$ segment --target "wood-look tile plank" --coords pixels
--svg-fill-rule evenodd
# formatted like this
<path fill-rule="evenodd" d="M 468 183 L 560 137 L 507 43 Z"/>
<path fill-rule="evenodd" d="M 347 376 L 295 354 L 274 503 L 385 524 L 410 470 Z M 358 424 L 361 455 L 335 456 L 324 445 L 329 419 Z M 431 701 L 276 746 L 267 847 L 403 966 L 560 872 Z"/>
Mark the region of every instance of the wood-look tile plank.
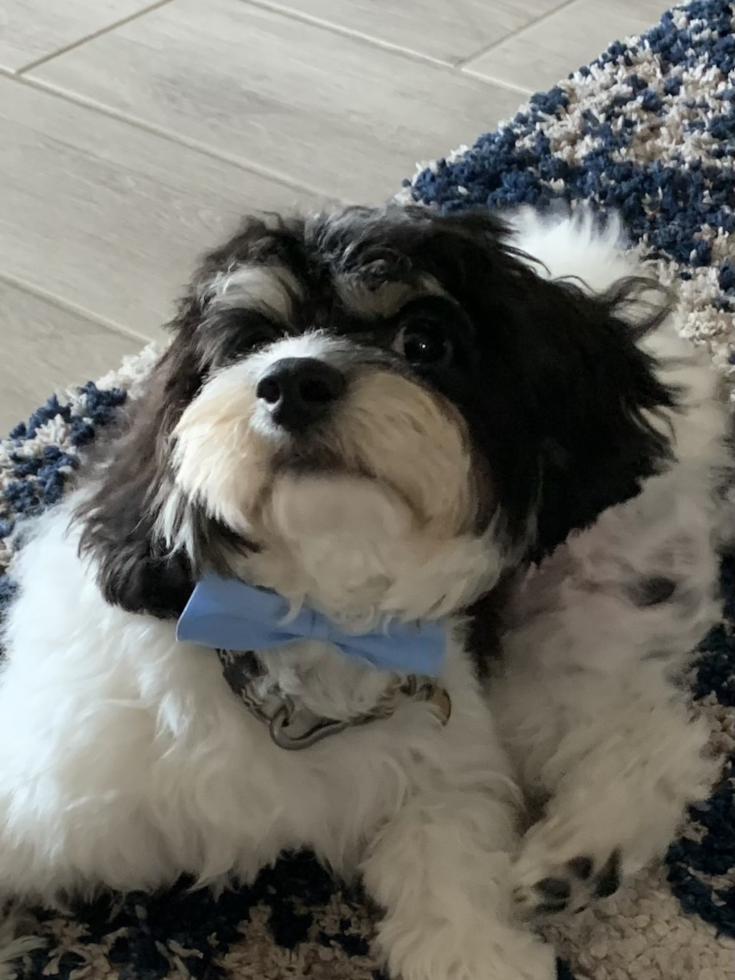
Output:
<path fill-rule="evenodd" d="M 41 66 L 32 76 L 174 134 L 328 193 L 372 204 L 393 194 L 418 160 L 432 158 L 493 128 L 499 120 L 513 114 L 520 100 L 518 94 L 461 74 L 236 0 L 178 0 Z"/>
<path fill-rule="evenodd" d="M 6 78 L 0 78 L 0 271 L 104 320 L 114 322 L 147 337 L 159 337 L 159 326 L 171 315 L 173 299 L 180 293 L 198 255 L 235 228 L 241 215 L 252 210 L 289 208 L 298 198 L 305 202 L 313 200 L 279 184 L 61 98 Z"/>
<path fill-rule="evenodd" d="M 557 7 L 564 0 L 525 0 L 521 3 L 511 0 L 454 0 L 453 4 L 444 0 L 306 0 L 255 0 L 261 5 L 312 17 L 341 29 L 349 30 L 368 38 L 453 65 L 529 24 Z"/>
<path fill-rule="evenodd" d="M 4 438 L 17 422 L 23 421 L 56 390 L 89 380 L 95 380 L 118 365 L 123 356 L 136 353 L 144 342 L 58 306 L 13 284 L 0 280 L 0 438 Z"/>
<path fill-rule="evenodd" d="M 540 22 L 532 25 L 467 65 L 464 71 L 513 85 L 522 85 L 530 91 L 546 90 L 599 55 L 612 41 L 639 34 L 656 23 L 668 5 L 664 0 L 576 0 L 571 4 L 559 10 Z"/>
<path fill-rule="evenodd" d="M 104 28 L 151 6 L 154 0 L 3 0 L 0 4 L 0 66 L 12 70 L 18 70 Z"/>

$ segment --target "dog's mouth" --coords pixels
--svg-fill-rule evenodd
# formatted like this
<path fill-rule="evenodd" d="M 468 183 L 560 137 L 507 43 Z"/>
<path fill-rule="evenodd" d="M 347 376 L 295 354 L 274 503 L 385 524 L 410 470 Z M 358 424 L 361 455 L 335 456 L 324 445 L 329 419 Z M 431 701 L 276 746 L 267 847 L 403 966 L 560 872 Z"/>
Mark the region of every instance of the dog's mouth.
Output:
<path fill-rule="evenodd" d="M 321 476 L 359 476 L 367 478 L 371 476 L 367 467 L 354 460 L 349 461 L 331 444 L 328 431 L 317 435 L 304 435 L 289 439 L 287 444 L 282 443 L 274 451 L 271 466 L 272 474 L 276 479 L 284 475 L 298 477 Z"/>

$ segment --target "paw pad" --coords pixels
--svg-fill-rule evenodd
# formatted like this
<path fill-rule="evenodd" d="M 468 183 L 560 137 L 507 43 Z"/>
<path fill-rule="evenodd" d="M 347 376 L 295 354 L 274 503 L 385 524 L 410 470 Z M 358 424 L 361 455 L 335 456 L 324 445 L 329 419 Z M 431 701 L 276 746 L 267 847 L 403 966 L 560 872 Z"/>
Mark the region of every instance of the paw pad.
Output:
<path fill-rule="evenodd" d="M 610 857 L 596 878 L 594 892 L 595 897 L 603 898 L 611 896 L 619 889 L 621 881 L 620 876 L 620 852 L 616 850 Z"/>
<path fill-rule="evenodd" d="M 515 891 L 515 902 L 517 911 L 526 917 L 555 915 L 568 910 L 578 913 L 584 910 L 593 899 L 606 898 L 618 890 L 620 883 L 621 855 L 617 849 L 601 866 L 585 855 L 577 856 L 530 884 L 520 884 Z"/>

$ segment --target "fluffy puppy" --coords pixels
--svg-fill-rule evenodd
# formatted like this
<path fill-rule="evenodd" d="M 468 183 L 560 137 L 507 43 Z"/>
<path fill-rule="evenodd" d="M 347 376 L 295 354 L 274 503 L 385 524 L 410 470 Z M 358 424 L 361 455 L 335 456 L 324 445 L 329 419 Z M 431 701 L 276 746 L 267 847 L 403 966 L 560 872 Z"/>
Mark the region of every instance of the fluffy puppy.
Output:
<path fill-rule="evenodd" d="M 72 500 L 39 520 L 16 562 L 19 591 L 4 632 L 7 657 L 0 688 L 0 887 L 8 894 L 44 899 L 63 892 L 158 887 L 188 872 L 202 884 L 251 879 L 284 850 L 307 846 L 339 874 L 358 870 L 383 913 L 376 942 L 393 975 L 409 980 L 552 980 L 555 958 L 524 921 L 602 896 L 665 848 L 688 801 L 703 798 L 712 769 L 700 757 L 707 738 L 677 684 L 689 650 L 716 618 L 717 547 L 721 537 L 725 415 L 714 395 L 715 378 L 676 335 L 659 287 L 636 276 L 612 226 L 599 231 L 587 218 L 550 223 L 523 213 L 507 225 L 487 213 L 439 216 L 420 209 L 354 209 L 311 217 L 250 219 L 233 239 L 205 259 L 171 327 L 172 337 L 103 472 Z M 389 620 L 442 620 L 448 643 L 440 682 L 452 703 L 449 720 L 397 678 L 349 659 L 327 642 L 303 641 L 250 656 L 257 705 L 233 695 L 215 651 L 175 640 L 175 623 L 198 578 L 211 571 L 276 591 L 296 609 L 305 603 L 355 633 Z M 271 739 L 266 709 L 273 699 L 345 728 L 300 752 L 287 752 Z M 544 815 L 524 836 L 523 791 L 546 800 Z"/>

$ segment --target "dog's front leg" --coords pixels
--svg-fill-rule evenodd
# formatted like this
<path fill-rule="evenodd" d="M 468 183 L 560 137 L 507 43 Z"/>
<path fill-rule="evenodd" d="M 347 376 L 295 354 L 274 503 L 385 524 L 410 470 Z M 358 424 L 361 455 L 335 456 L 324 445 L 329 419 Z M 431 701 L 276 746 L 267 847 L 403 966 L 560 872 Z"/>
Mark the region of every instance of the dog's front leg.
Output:
<path fill-rule="evenodd" d="M 441 779 L 412 798 L 378 835 L 363 866 L 365 883 L 372 896 L 386 911 L 379 928 L 377 943 L 392 976 L 408 980 L 551 980 L 555 976 L 554 953 L 532 934 L 511 924 L 510 852 L 516 843 L 514 805 L 506 789 L 483 784 L 468 789 L 455 774 L 443 786 Z"/>

